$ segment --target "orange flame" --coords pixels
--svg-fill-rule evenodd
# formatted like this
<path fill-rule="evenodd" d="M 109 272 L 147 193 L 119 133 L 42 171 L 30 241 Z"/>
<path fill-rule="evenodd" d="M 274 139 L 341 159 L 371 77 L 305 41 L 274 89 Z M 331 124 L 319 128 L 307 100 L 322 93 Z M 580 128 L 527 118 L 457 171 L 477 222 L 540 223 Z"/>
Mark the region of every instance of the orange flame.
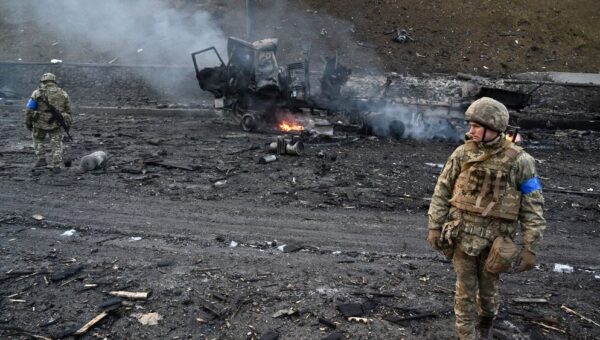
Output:
<path fill-rule="evenodd" d="M 278 126 L 280 130 L 285 132 L 296 131 L 304 131 L 305 127 L 297 122 L 289 121 L 290 120 L 285 120 L 281 122 L 280 122 Z"/>

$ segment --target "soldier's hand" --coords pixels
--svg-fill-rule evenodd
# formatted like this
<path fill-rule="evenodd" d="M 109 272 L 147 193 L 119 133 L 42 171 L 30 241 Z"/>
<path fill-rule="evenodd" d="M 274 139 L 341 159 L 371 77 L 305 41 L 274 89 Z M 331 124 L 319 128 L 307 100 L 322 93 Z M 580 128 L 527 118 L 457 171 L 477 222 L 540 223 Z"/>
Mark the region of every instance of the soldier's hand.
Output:
<path fill-rule="evenodd" d="M 436 229 L 429 229 L 427 240 L 427 241 L 431 247 L 437 250 L 441 250 L 442 249 L 441 238 L 441 231 Z"/>
<path fill-rule="evenodd" d="M 516 262 L 517 266 L 515 272 L 521 272 L 530 270 L 535 267 L 536 259 L 536 255 L 528 250 L 524 248 L 523 248 L 520 253 L 518 257 Z"/>

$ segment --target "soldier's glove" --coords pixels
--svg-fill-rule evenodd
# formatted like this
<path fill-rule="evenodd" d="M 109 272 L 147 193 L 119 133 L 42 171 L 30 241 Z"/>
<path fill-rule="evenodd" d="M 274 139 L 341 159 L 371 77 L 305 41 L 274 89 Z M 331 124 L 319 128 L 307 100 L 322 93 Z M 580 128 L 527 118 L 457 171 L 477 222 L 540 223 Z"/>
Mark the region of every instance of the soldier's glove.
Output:
<path fill-rule="evenodd" d="M 536 255 L 528 250 L 524 248 L 523 248 L 518 256 L 516 264 L 517 266 L 515 272 L 521 272 L 530 270 L 535 267 L 536 259 Z"/>
<path fill-rule="evenodd" d="M 29 114 L 29 112 L 26 116 L 25 124 L 27 128 L 27 129 L 31 131 L 33 128 L 33 119 L 32 114 Z"/>
<path fill-rule="evenodd" d="M 68 115 L 63 115 L 63 116 L 67 129 L 70 129 L 72 125 L 72 117 Z"/>
<path fill-rule="evenodd" d="M 438 229 L 429 229 L 427 240 L 427 241 L 432 248 L 438 250 L 442 250 L 441 233 L 442 232 Z"/>

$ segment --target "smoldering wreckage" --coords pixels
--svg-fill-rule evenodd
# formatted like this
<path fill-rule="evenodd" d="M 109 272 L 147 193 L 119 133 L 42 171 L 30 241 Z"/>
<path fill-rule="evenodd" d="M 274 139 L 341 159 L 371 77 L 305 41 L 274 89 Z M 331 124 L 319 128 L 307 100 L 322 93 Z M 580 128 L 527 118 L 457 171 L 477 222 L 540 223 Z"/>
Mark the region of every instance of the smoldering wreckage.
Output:
<path fill-rule="evenodd" d="M 513 123 L 526 122 L 531 127 L 520 134 L 550 167 L 542 171 L 552 182 L 548 203 L 559 232 L 547 236 L 550 244 L 598 237 L 593 225 L 600 215 L 596 192 L 586 189 L 599 177 L 597 129 L 548 132 L 534 128 L 571 123 L 594 127 L 598 120 L 522 116 L 518 113 L 531 105 L 540 85 L 558 89 L 591 85 L 574 82 L 541 81 L 524 76 L 497 81 L 468 75 L 421 78 L 392 74 L 385 77 L 354 76 L 337 56 L 326 58 L 323 74 L 310 70 L 308 50 L 299 61 L 281 67 L 276 60 L 277 38 L 249 42 L 233 37 L 228 40 L 226 63 L 213 46 L 191 54 L 199 86 L 214 95 L 216 108 L 225 110 L 226 116 L 210 114 L 201 125 L 190 115 L 141 114 L 123 109 L 125 115 L 114 117 L 87 111 L 92 120 L 83 119 L 76 125 L 81 143 L 70 144 L 68 153 L 84 155 L 73 173 L 54 175 L 41 171 L 24 176 L 18 157 L 29 150 L 15 146 L 17 133 L 3 127 L 5 145 L 0 170 L 13 181 L 3 183 L 3 231 L 9 243 L 3 242 L 3 256 L 14 258 L 14 264 L 2 263 L 3 310 L 0 331 L 5 337 L 45 339 L 78 336 L 100 338 L 346 339 L 452 338 L 452 282 L 443 259 L 427 250 L 422 229 L 408 228 L 399 241 L 397 226 L 419 223 L 393 213 L 399 210 L 424 214 L 435 177 L 449 151 L 463 137 L 463 109 L 479 96 L 492 96 L 515 110 Z M 600 262 L 579 261 L 567 274 L 550 263 L 583 252 L 595 253 L 594 243 L 577 248 L 547 247 L 547 258 L 532 276 L 507 278 L 509 288 L 494 337 L 502 339 L 599 337 L 596 287 Z M 23 190 L 51 198 L 67 194 L 62 188 L 73 191 L 68 203 L 74 211 L 88 211 L 83 201 L 91 201 L 104 213 L 93 218 L 57 212 L 60 201 L 48 202 L 53 209 L 27 216 L 5 211 L 27 205 L 28 199 L 16 193 Z M 196 56 L 215 52 L 220 66 L 202 68 Z M 576 163 L 585 158 L 597 161 L 587 176 L 578 173 Z M 3 110 L 8 121 L 16 127 L 20 118 L 11 108 Z M 132 212 L 131 197 L 139 197 L 140 211 Z M 574 217 L 560 210 L 566 206 L 581 212 Z M 552 159 L 542 153 L 549 149 L 562 151 Z M 165 209 L 180 211 L 179 216 L 163 216 Z M 207 233 L 189 232 L 200 223 Z M 574 284 L 561 279 L 572 274 Z M 227 124 L 232 117 L 240 128 Z M 202 163 L 194 162 L 201 151 Z M 334 222 L 346 218 L 344 225 Z"/>

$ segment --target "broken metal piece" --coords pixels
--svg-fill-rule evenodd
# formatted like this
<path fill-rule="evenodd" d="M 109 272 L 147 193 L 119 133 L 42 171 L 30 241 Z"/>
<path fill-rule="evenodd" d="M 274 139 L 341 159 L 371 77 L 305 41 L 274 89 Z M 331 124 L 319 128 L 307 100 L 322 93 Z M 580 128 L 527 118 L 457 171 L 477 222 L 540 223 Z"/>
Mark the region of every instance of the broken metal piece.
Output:
<path fill-rule="evenodd" d="M 276 142 L 269 143 L 268 150 L 276 153 L 279 155 L 294 155 L 298 156 L 302 154 L 304 150 L 304 144 L 300 141 L 292 142 L 285 140 L 283 136 L 278 136 Z"/>
<path fill-rule="evenodd" d="M 406 43 L 415 40 L 407 33 L 409 32 L 405 29 L 399 28 L 395 28 L 390 31 L 383 34 L 394 34 L 393 39 L 393 41 L 400 43 Z"/>
<path fill-rule="evenodd" d="M 273 162 L 277 160 L 277 157 L 274 155 L 265 155 L 267 156 L 260 157 L 258 161 L 259 164 L 265 164 Z"/>
<path fill-rule="evenodd" d="M 365 311 L 362 304 L 356 303 L 348 303 L 344 304 L 336 305 L 336 309 L 345 317 L 359 317 L 364 315 Z"/>
<path fill-rule="evenodd" d="M 368 324 L 372 322 L 372 319 L 370 319 L 362 317 L 350 317 L 349 316 L 348 321 L 352 322 L 356 322 L 361 323 Z"/>
<path fill-rule="evenodd" d="M 118 308 L 122 305 L 123 301 L 123 299 L 119 297 L 113 297 L 103 301 L 100 305 L 100 310 L 108 312 L 114 310 Z"/>
<path fill-rule="evenodd" d="M 319 323 L 332 329 L 336 329 L 337 327 L 335 323 L 329 320 L 325 319 L 321 317 L 319 317 L 318 320 Z"/>

